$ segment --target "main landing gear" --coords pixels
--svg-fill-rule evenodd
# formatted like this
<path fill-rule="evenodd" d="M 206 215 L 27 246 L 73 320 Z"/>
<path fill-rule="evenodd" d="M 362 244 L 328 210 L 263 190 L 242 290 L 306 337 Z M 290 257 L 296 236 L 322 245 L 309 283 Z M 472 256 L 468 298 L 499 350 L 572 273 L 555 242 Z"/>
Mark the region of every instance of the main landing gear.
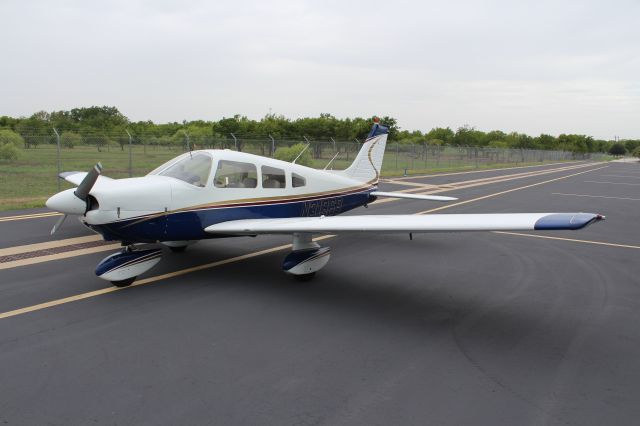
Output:
<path fill-rule="evenodd" d="M 133 245 L 124 247 L 120 252 L 112 254 L 101 261 L 97 266 L 95 272 L 97 276 L 110 282 L 117 287 L 125 287 L 131 285 L 135 280 L 137 276 L 149 270 L 159 262 L 162 256 L 162 250 L 158 248 L 137 250 Z"/>
<path fill-rule="evenodd" d="M 286 273 L 294 275 L 297 280 L 302 281 L 310 281 L 314 277 L 316 272 L 323 268 L 328 263 L 330 256 L 330 247 L 322 247 L 317 243 L 312 240 L 312 235 L 307 233 L 295 233 L 293 236 L 292 252 L 285 257 L 282 267 Z"/>
<path fill-rule="evenodd" d="M 176 253 L 180 253 L 185 251 L 188 246 L 193 244 L 197 241 L 164 241 L 166 242 L 162 242 L 162 244 L 168 247 L 172 252 Z"/>

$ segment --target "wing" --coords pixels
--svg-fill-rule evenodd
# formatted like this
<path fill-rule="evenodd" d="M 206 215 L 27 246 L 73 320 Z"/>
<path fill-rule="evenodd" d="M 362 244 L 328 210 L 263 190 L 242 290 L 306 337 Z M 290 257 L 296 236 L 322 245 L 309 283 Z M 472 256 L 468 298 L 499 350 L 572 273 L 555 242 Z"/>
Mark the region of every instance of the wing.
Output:
<path fill-rule="evenodd" d="M 75 185 L 79 185 L 87 174 L 87 172 L 75 171 L 71 171 L 69 172 L 63 172 L 59 174 L 59 177 Z M 104 176 L 100 175 L 97 180 L 96 184 L 106 181 L 112 180 L 111 178 Z"/>
<path fill-rule="evenodd" d="M 205 228 L 206 232 L 214 234 L 241 235 L 311 233 L 341 233 L 364 232 L 389 233 L 420 233 L 433 232 L 530 230 L 574 230 L 583 228 L 592 223 L 604 219 L 601 215 L 589 213 L 519 213 L 515 214 L 445 214 L 423 215 L 375 215 L 258 219 L 238 220 L 219 223 Z"/>

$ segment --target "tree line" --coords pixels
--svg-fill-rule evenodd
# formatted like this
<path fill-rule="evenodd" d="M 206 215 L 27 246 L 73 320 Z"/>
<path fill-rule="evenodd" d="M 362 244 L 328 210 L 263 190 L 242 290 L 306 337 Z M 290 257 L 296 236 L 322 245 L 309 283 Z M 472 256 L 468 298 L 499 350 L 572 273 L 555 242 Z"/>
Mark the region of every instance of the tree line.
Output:
<path fill-rule="evenodd" d="M 244 140 L 263 140 L 269 138 L 280 140 L 301 140 L 305 138 L 312 140 L 363 141 L 370 129 L 373 117 L 337 118 L 327 113 L 314 117 L 290 119 L 281 115 L 269 114 L 257 121 L 241 115 L 209 121 L 199 120 L 164 123 L 155 123 L 151 121 L 131 121 L 114 106 L 93 106 L 52 112 L 39 111 L 27 117 L 0 116 L 0 129 L 13 132 L 20 137 L 11 143 L 22 142 L 27 149 L 46 142 L 55 143 L 53 127 L 61 134 L 63 145 L 70 148 L 81 143 L 100 146 L 106 140 L 124 147 L 129 141 L 127 130 L 134 138 L 134 143 L 165 144 L 182 143 L 187 135 L 194 145 L 207 145 L 207 141 L 225 139 L 242 144 Z M 386 116 L 380 118 L 382 123 L 390 128 L 389 141 L 404 144 L 421 144 L 526 149 L 561 150 L 577 153 L 610 152 L 615 155 L 623 155 L 640 147 L 640 140 L 627 140 L 619 143 L 609 140 L 599 140 L 587 135 L 571 134 L 531 136 L 523 133 L 495 130 L 486 132 L 467 126 L 456 129 L 437 127 L 425 132 L 418 130 L 410 131 L 399 128 L 395 118 Z M 8 139 L 5 132 L 2 140 Z"/>

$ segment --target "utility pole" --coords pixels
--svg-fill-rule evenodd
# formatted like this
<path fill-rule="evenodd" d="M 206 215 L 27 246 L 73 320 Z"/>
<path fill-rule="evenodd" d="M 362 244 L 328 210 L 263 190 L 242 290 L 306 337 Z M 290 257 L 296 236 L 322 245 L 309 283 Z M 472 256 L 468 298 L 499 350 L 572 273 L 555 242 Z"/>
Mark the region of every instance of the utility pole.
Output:
<path fill-rule="evenodd" d="M 127 133 L 129 140 L 129 177 L 132 177 L 132 136 L 130 133 L 126 128 L 125 131 Z"/>
<path fill-rule="evenodd" d="M 58 192 L 60 191 L 61 187 L 60 176 L 59 176 L 61 172 L 61 164 L 60 139 L 60 135 L 56 128 L 52 128 L 56 136 L 57 144 L 57 180 L 56 178 L 57 184 L 57 188 Z"/>

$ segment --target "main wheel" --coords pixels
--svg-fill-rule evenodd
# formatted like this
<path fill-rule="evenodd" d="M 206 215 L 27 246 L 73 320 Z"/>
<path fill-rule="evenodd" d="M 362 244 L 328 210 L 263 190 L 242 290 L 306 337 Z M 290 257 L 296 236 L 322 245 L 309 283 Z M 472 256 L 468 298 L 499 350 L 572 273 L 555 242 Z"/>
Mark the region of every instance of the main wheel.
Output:
<path fill-rule="evenodd" d="M 117 287 L 121 288 L 129 286 L 134 282 L 137 277 L 133 277 L 123 280 L 115 281 L 111 281 L 112 284 Z"/>
<path fill-rule="evenodd" d="M 305 274 L 298 275 L 294 275 L 295 279 L 298 281 L 302 282 L 306 282 L 311 281 L 314 277 L 316 273 L 314 272 Z"/>
<path fill-rule="evenodd" d="M 183 252 L 186 250 L 187 246 L 188 245 L 183 245 L 185 246 L 168 246 L 172 252 L 177 253 Z"/>

